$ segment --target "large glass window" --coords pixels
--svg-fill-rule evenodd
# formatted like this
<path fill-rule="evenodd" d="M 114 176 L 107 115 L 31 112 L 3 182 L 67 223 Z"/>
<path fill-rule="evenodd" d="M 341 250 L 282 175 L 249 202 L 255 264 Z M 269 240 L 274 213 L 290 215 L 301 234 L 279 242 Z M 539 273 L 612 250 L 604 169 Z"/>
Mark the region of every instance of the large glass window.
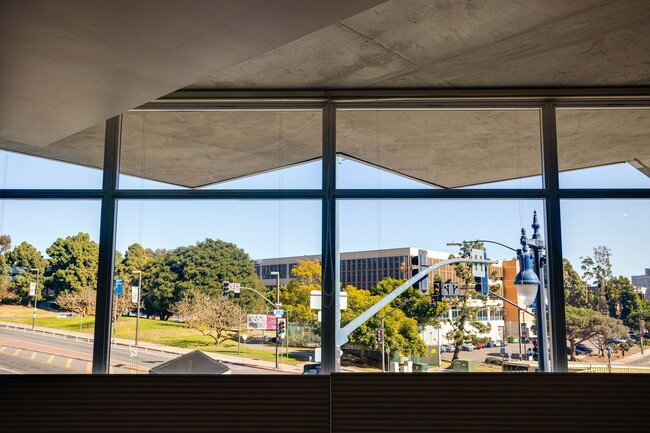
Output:
<path fill-rule="evenodd" d="M 104 122 L 98 125 L 46 145 L 14 142 L 9 140 L 0 140 L 0 173 L 2 181 L 1 189 L 98 189 L 102 187 L 102 172 L 104 153 Z"/>
<path fill-rule="evenodd" d="M 201 189 L 299 189 L 321 188 L 322 124 L 322 110 L 224 110 L 218 111 L 134 111 L 124 114 L 119 187 L 123 189 L 166 189 L 170 188 Z"/>
<path fill-rule="evenodd" d="M 370 272 L 354 283 L 341 281 L 341 290 L 346 293 L 347 307 L 340 311 L 343 338 L 348 340 L 343 345 L 342 370 L 356 372 L 417 370 L 426 369 L 432 372 L 463 368 L 469 363 L 473 371 L 502 371 L 502 364 L 510 360 L 525 363 L 535 370 L 537 363 L 527 357 L 527 348 L 520 345 L 520 310 L 531 328 L 535 317 L 534 307 L 519 297 L 514 281 L 519 268 L 516 258 L 522 228 L 526 228 L 529 239 L 535 235 L 531 225 L 537 212 L 537 235 L 544 237 L 543 201 L 537 200 L 392 200 L 339 200 L 337 204 L 341 261 L 354 257 L 367 260 L 370 269 L 379 268 L 385 257 L 398 259 L 393 273 Z M 490 294 L 483 296 L 468 264 L 444 263 L 451 258 L 470 258 L 472 249 L 484 249 L 493 264 L 489 265 L 486 276 Z M 429 275 L 428 281 L 409 288 L 402 284 L 422 270 L 424 265 L 437 267 Z M 512 314 L 504 316 L 501 310 L 508 301 L 514 305 Z M 389 294 L 399 295 L 392 302 L 382 301 Z M 536 329 L 531 329 L 531 336 L 536 335 Z"/>
<path fill-rule="evenodd" d="M 561 205 L 563 228 L 564 288 L 566 303 L 567 351 L 570 371 L 607 372 L 649 372 L 650 368 L 644 356 L 649 336 L 646 322 L 650 322 L 650 304 L 648 298 L 650 283 L 650 265 L 643 247 L 650 242 L 650 200 L 564 200 Z"/>
<path fill-rule="evenodd" d="M 315 359 L 320 345 L 320 326 L 317 309 L 311 309 L 312 290 L 320 294 L 321 206 L 319 201 L 290 200 L 240 201 L 235 200 L 195 201 L 121 200 L 118 205 L 117 254 L 115 276 L 123 281 L 122 293 L 115 296 L 115 303 L 111 363 L 114 373 L 124 373 L 115 366 L 123 366 L 135 374 L 202 373 L 219 374 L 226 371 L 236 374 L 302 373 L 304 365 Z"/>
<path fill-rule="evenodd" d="M 464 109 L 460 110 L 440 109 L 400 109 L 352 110 L 342 109 L 337 112 L 338 187 L 348 189 L 362 188 L 383 189 L 413 188 L 420 189 L 477 188 L 541 188 L 541 158 L 540 113 L 538 109 Z"/>
<path fill-rule="evenodd" d="M 557 110 L 557 135 L 560 176 L 560 187 L 565 188 L 650 188 L 650 108 L 623 108 L 617 109 L 605 108 L 566 108 Z"/>
<path fill-rule="evenodd" d="M 97 283 L 99 218 L 99 201 L 25 200 L 1 200 L 0 205 L 0 266 L 3 274 L 0 283 L 0 373 L 27 374 L 78 374 L 91 372 Z"/>

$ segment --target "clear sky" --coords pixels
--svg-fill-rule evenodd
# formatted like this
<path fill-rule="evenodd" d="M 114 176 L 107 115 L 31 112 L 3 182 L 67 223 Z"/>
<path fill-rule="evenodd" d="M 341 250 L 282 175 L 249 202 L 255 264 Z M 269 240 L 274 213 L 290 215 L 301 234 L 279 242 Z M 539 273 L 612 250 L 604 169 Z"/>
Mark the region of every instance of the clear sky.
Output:
<path fill-rule="evenodd" d="M 254 258 L 263 258 L 319 254 L 321 250 L 321 209 L 319 200 L 247 201 L 225 200 L 173 201 L 151 201 L 129 200 L 118 203 L 117 249 L 123 252 L 135 241 L 151 248 L 171 248 L 195 243 L 208 237 L 236 243 Z M 349 251 L 412 246 L 456 253 L 457 247 L 446 247 L 446 241 L 488 239 L 517 247 L 520 227 L 525 227 L 530 235 L 533 210 L 537 211 L 543 224 L 543 205 L 540 200 L 344 200 L 338 204 L 340 251 Z M 641 246 L 650 244 L 650 201 L 617 200 L 613 201 L 565 201 L 562 205 L 564 255 L 578 268 L 581 256 L 591 255 L 595 246 L 605 245 L 611 248 L 614 273 L 627 276 L 643 274 L 644 268 L 650 266 L 650 257 Z M 43 252 L 57 239 L 85 231 L 98 241 L 100 205 L 99 201 L 50 201 L 0 200 L 0 232 L 11 235 L 14 247 L 25 239 Z M 0 158 L 4 171 L 3 188 L 101 188 L 101 171 L 2 151 Z M 621 164 L 561 174 L 562 187 L 650 187 L 648 179 L 628 164 Z M 319 187 L 321 172 L 320 161 L 222 184 L 213 188 L 276 188 Z M 428 188 L 429 186 L 366 166 L 347 159 L 339 159 L 340 186 L 355 188 Z M 121 176 L 120 185 L 127 188 L 169 188 L 169 185 Z M 521 188 L 534 187 L 540 184 L 539 177 L 499 183 L 498 187 Z M 512 252 L 497 246 L 488 246 L 488 254 L 495 259 L 512 258 Z"/>

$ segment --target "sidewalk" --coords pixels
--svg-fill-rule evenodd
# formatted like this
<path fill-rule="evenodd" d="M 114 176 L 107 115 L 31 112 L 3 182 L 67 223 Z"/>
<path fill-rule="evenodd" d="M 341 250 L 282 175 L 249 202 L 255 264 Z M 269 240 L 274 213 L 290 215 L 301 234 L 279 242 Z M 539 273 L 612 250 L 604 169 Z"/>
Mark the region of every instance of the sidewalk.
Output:
<path fill-rule="evenodd" d="M 297 374 L 302 373 L 302 365 L 294 366 L 280 363 L 280 369 L 276 371 L 274 362 L 259 360 L 247 356 L 244 363 L 242 356 L 237 356 L 206 352 L 202 352 L 214 359 L 240 366 L 258 368 L 278 373 Z M 44 335 L 50 335 L 61 338 L 92 343 L 94 340 L 92 335 L 87 333 L 72 331 L 62 331 L 58 329 L 36 326 L 34 332 Z M 186 349 L 146 342 L 139 342 L 138 350 L 144 350 L 144 353 L 159 353 L 162 355 L 174 355 L 179 356 L 191 352 L 193 349 Z M 14 329 L 20 331 L 31 333 L 31 326 L 18 323 L 0 321 L 0 328 Z M 115 346 L 115 345 L 127 348 L 135 347 L 133 340 L 129 340 L 118 338 L 110 345 Z M 85 354 L 78 354 L 77 358 L 86 360 Z M 51 348 L 54 350 L 64 350 L 62 349 Z"/>

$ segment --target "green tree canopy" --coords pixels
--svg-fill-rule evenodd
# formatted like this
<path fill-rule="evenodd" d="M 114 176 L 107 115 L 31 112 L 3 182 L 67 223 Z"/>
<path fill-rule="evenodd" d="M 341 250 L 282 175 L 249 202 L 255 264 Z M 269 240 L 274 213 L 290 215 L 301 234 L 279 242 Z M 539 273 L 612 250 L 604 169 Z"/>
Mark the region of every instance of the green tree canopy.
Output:
<path fill-rule="evenodd" d="M 36 272 L 30 269 L 39 269 L 40 278 L 36 293 L 40 295 L 44 286 L 44 282 L 43 273 L 47 265 L 47 260 L 42 258 L 42 254 L 30 243 L 24 241 L 11 251 L 5 253 L 6 261 L 7 266 L 24 268 L 24 272 L 20 274 L 12 281 L 8 283 L 7 293 L 7 297 L 15 301 L 22 301 L 27 302 L 29 295 L 29 284 L 36 281 Z"/>
<path fill-rule="evenodd" d="M 154 257 L 143 273 L 143 298 L 147 312 L 159 315 L 165 320 L 170 317 L 173 305 L 180 300 L 181 294 L 188 290 L 207 294 L 212 297 L 222 296 L 222 285 L 224 281 L 239 282 L 243 286 L 265 290 L 257 277 L 253 263 L 248 254 L 232 243 L 208 238 L 191 246 L 183 246 Z M 258 310 L 264 301 L 254 294 L 243 291 L 238 302 L 247 311 Z"/>
<path fill-rule="evenodd" d="M 57 294 L 64 291 L 82 291 L 97 286 L 97 278 L 99 247 L 97 243 L 91 239 L 89 234 L 80 232 L 76 235 L 57 239 L 46 251 L 50 258 L 49 267 L 46 273 L 50 288 Z"/>

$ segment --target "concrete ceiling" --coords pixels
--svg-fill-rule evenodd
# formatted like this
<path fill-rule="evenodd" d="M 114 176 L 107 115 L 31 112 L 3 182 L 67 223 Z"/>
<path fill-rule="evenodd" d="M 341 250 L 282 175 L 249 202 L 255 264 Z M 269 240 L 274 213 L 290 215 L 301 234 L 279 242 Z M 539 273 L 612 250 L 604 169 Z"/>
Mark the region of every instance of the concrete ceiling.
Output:
<path fill-rule="evenodd" d="M 646 0 L 525 0 L 410 0 L 337 2 L 297 1 L 91 2 L 0 1 L 0 91 L 0 134 L 8 150 L 100 168 L 102 164 L 103 120 L 178 89 L 447 88 L 492 87 L 650 86 L 650 3 Z M 539 117 L 536 111 L 424 111 L 343 112 L 339 117 L 337 149 L 352 158 L 441 187 L 459 187 L 541 174 Z M 320 117 L 317 113 L 241 112 L 184 113 L 138 112 L 125 115 L 121 172 L 176 185 L 195 188 L 320 158 Z M 568 110 L 557 114 L 562 171 L 626 161 L 648 175 L 650 163 L 650 116 L 647 110 Z M 477 167 L 471 174 L 464 169 L 469 163 Z"/>
<path fill-rule="evenodd" d="M 224 0 L 51 0 L 0 0 L 0 138 L 37 146 L 44 146 L 190 84 L 211 71 L 219 71 L 260 55 L 380 3 L 385 0 L 330 0 L 326 2 L 315 0 L 244 0 L 240 1 Z"/>

